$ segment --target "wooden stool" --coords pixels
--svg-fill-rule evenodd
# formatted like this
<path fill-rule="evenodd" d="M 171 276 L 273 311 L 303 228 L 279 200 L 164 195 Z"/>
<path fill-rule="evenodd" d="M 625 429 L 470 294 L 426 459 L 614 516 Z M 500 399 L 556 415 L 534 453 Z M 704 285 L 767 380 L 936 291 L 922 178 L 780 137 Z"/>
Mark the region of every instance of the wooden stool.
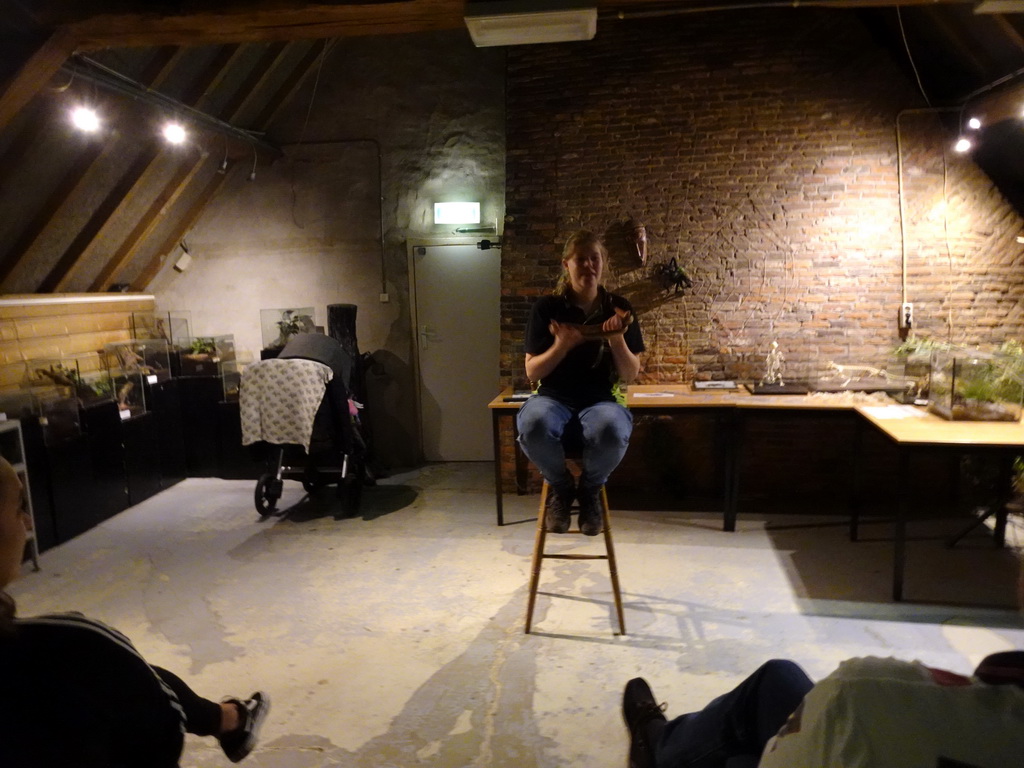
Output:
<path fill-rule="evenodd" d="M 608 561 L 611 582 L 621 634 L 625 635 L 626 631 L 610 523 L 610 512 L 605 487 L 601 487 L 600 493 L 601 507 L 606 554 L 549 554 L 544 551 L 546 537 L 545 520 L 545 511 L 548 494 L 551 493 L 549 484 L 545 481 L 542 486 L 535 543 L 532 560 L 532 566 L 525 629 L 525 633 L 530 633 L 537 593 L 542 562 L 545 559 L 588 560 L 600 559 Z M 578 528 L 568 533 L 584 535 Z M 571 509 L 575 511 L 579 509 L 578 503 L 574 503 Z"/>

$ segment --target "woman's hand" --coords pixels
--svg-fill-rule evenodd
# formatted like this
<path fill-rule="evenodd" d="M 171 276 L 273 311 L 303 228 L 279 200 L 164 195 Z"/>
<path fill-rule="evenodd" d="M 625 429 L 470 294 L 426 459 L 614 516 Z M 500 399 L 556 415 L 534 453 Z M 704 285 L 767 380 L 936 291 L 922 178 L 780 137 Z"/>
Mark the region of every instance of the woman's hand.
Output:
<path fill-rule="evenodd" d="M 585 339 L 579 325 L 571 323 L 560 323 L 556 321 L 552 321 L 549 325 L 548 329 L 555 340 L 554 345 L 566 350 L 572 349 L 584 342 Z"/>

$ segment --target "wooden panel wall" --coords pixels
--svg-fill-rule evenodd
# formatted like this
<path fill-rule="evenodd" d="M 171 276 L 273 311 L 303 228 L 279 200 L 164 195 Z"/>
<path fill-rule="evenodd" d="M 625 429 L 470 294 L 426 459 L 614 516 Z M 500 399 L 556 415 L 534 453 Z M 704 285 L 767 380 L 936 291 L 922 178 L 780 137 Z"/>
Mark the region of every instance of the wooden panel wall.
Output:
<path fill-rule="evenodd" d="M 154 297 L 143 294 L 61 294 L 45 296 L 0 296 L 0 393 L 17 390 L 25 374 L 27 360 L 56 358 L 101 350 L 106 343 L 131 339 L 131 314 L 139 312 L 154 312 L 155 306 Z"/>

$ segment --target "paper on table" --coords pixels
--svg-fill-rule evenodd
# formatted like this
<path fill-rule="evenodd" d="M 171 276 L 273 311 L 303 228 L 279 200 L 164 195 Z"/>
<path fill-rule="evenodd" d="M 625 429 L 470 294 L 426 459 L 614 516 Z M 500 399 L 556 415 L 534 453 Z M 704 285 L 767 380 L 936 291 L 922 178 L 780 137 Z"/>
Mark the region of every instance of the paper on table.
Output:
<path fill-rule="evenodd" d="M 879 420 L 892 419 L 919 418 L 926 417 L 927 413 L 913 406 L 907 405 L 888 405 L 886 406 L 869 406 L 862 409 L 866 414 Z"/>
<path fill-rule="evenodd" d="M 668 392 L 637 392 L 630 395 L 634 398 L 651 398 L 668 397 L 672 397 L 674 393 Z"/>

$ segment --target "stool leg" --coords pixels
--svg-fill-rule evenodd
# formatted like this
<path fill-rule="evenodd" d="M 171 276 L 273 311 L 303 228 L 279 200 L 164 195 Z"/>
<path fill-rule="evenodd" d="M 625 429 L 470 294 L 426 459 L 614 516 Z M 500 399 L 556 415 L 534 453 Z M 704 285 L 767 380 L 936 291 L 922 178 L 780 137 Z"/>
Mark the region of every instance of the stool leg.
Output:
<path fill-rule="evenodd" d="M 605 486 L 601 487 L 601 496 L 604 536 L 605 540 L 611 583 L 621 635 L 626 635 L 624 615 L 613 542 L 611 532 L 609 506 Z"/>
<path fill-rule="evenodd" d="M 535 543 L 532 559 L 531 573 L 525 627 L 525 634 L 530 634 L 541 569 L 546 532 L 545 525 L 545 513 L 547 497 L 550 490 L 549 484 L 545 481 L 542 486 Z"/>

